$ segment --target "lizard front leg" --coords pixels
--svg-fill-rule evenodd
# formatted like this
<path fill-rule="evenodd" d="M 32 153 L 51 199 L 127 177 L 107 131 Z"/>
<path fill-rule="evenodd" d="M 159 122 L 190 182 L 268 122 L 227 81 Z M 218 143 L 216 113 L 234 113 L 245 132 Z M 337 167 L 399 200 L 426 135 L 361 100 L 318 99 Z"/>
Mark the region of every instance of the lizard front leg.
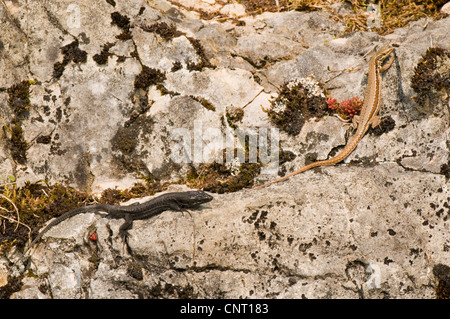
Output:
<path fill-rule="evenodd" d="M 132 228 L 133 219 L 131 215 L 132 214 L 125 214 L 124 217 L 125 218 L 125 222 L 120 226 L 119 231 L 119 235 L 124 243 L 126 243 L 129 235 L 128 232 L 128 230 Z"/>
<path fill-rule="evenodd" d="M 385 65 L 380 67 L 381 72 L 383 72 L 387 70 L 393 63 L 395 58 L 395 54 L 391 54 L 391 55 L 389 59 L 386 63 Z"/>
<path fill-rule="evenodd" d="M 370 124 L 372 128 L 375 128 L 380 125 L 381 121 L 381 119 L 376 115 L 374 115 L 369 121 Z"/>

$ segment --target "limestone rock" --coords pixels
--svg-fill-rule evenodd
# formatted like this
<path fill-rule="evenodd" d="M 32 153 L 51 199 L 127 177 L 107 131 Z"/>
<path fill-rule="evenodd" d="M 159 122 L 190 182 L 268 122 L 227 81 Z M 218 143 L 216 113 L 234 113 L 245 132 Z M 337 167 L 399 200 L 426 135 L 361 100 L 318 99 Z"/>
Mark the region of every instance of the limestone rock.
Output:
<path fill-rule="evenodd" d="M 190 161 L 177 162 L 173 152 L 180 146 L 176 133 L 185 133 L 192 142 L 198 129 L 203 137 L 210 137 L 204 132 L 234 133 L 274 127 L 265 112 L 283 84 L 297 77 L 312 76 L 324 84 L 328 95 L 341 100 L 364 95 L 367 83 L 367 58 L 372 49 L 394 41 L 396 60 L 383 76 L 381 117 L 390 117 L 393 128 L 383 133 L 370 132 L 362 140 L 355 151 L 341 164 L 307 172 L 259 191 L 246 189 L 230 194 L 213 194 L 214 200 L 188 213 L 168 211 L 152 219 L 134 222 L 127 248 L 117 234 L 122 221 L 86 214 L 69 219 L 49 231 L 37 246 L 29 264 L 33 277 L 22 277 L 22 287 L 11 298 L 435 298 L 433 267 L 439 264 L 450 266 L 449 213 L 450 183 L 441 168 L 449 163 L 450 109 L 447 92 L 436 92 L 435 102 L 425 106 L 415 103 L 411 80 L 416 65 L 431 44 L 448 49 L 450 18 L 432 21 L 419 20 L 384 37 L 370 32 L 354 32 L 343 36 L 344 26 L 331 20 L 327 12 L 277 12 L 243 17 L 242 6 L 226 7 L 219 1 L 183 1 L 183 7 L 164 0 L 148 1 L 95 1 L 70 4 L 61 0 L 1 2 L 0 67 L 0 123 L 3 129 L 0 141 L 0 177 L 15 175 L 19 184 L 42 179 L 97 193 L 109 187 L 128 188 L 143 175 L 166 181 L 182 181 L 190 167 L 215 158 L 214 150 L 204 148 L 200 162 L 194 157 L 194 147 L 185 150 Z M 296 137 L 280 131 L 280 147 L 294 155 L 274 173 L 284 174 L 302 166 L 312 157 L 324 160 L 345 144 L 345 126 L 333 116 L 308 119 Z M 16 116 L 9 103 L 8 88 L 24 80 L 32 80 L 29 105 L 19 121 L 28 144 L 25 163 L 18 163 L 10 152 L 6 130 Z M 6 286 L 9 277 L 19 278 L 26 271 L 19 251 L 14 250 L 0 258 L 0 285 Z M 225 115 L 229 108 L 242 108 L 243 116 L 232 129 Z M 210 14 L 220 13 L 231 18 L 205 20 L 193 9 Z M 99 239 L 94 243 L 87 238 L 87 230 L 95 229 Z M 255 182 L 260 183 L 277 178 L 278 174 L 262 175 Z M 186 186 L 177 185 L 167 191 L 187 190 Z"/>

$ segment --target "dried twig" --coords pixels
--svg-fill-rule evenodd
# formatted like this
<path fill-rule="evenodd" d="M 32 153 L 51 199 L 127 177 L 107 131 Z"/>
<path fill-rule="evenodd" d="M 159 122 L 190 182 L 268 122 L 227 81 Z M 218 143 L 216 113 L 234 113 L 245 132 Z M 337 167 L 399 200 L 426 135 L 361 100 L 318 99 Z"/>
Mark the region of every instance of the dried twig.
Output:
<path fill-rule="evenodd" d="M 16 219 L 17 225 L 15 231 L 16 231 L 19 225 L 19 224 L 23 224 L 20 222 L 20 217 L 19 212 L 16 205 L 15 205 L 13 201 L 12 201 L 7 197 L 2 194 L 0 194 L 1 197 L 5 199 L 12 204 L 17 215 L 17 221 Z M 9 211 L 2 207 L 0 207 L 1 208 L 7 211 L 8 212 L 12 212 L 10 211 Z"/>
<path fill-rule="evenodd" d="M 15 213 L 16 211 L 17 219 L 11 218 L 11 217 L 0 214 L 0 218 L 3 218 L 10 221 L 11 223 L 15 223 L 17 224 L 15 230 L 16 232 L 20 224 L 28 229 L 28 236 L 30 240 L 31 238 L 31 228 L 27 225 L 21 222 L 20 220 L 20 216 L 19 211 L 17 207 L 11 199 L 2 194 L 0 194 L 0 197 L 4 198 L 6 200 L 10 203 L 11 203 L 14 208 Z M 12 211 L 0 206 L 0 209 L 5 211 L 9 213 L 13 212 Z"/>

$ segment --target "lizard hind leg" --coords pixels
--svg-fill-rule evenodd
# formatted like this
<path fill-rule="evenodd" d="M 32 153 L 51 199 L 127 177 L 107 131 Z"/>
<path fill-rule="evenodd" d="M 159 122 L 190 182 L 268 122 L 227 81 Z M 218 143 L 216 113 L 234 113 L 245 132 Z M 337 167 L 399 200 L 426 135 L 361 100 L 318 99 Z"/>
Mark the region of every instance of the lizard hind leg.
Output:
<path fill-rule="evenodd" d="M 358 124 L 360 121 L 360 116 L 358 115 L 354 115 L 352 119 L 351 125 L 352 131 L 352 132 L 356 130 L 358 126 Z"/>
<path fill-rule="evenodd" d="M 346 130 L 345 137 L 347 139 L 355 132 L 358 126 L 358 124 L 360 117 L 359 115 L 354 115 L 350 123 L 347 123 L 348 126 L 349 124 L 349 128 Z"/>

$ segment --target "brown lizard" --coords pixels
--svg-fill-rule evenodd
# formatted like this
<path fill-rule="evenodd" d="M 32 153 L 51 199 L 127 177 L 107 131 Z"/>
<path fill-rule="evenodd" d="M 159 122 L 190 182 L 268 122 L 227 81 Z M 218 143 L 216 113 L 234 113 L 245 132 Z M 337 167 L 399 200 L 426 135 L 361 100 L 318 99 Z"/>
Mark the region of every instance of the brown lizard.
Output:
<path fill-rule="evenodd" d="M 380 124 L 380 120 L 377 114 L 379 112 L 381 104 L 381 74 L 391 66 L 394 60 L 393 47 L 383 47 L 371 57 L 369 62 L 368 81 L 363 103 L 360 114 L 353 117 L 352 126 L 357 129 L 355 133 L 342 151 L 334 157 L 326 160 L 314 162 L 303 167 L 285 176 L 262 185 L 253 187 L 252 189 L 259 189 L 275 183 L 283 181 L 295 175 L 315 167 L 334 165 L 340 162 L 350 155 L 352 151 L 356 148 L 359 142 L 368 130 L 370 125 L 373 128 Z M 387 62 L 383 65 L 389 55 L 392 55 Z"/>

